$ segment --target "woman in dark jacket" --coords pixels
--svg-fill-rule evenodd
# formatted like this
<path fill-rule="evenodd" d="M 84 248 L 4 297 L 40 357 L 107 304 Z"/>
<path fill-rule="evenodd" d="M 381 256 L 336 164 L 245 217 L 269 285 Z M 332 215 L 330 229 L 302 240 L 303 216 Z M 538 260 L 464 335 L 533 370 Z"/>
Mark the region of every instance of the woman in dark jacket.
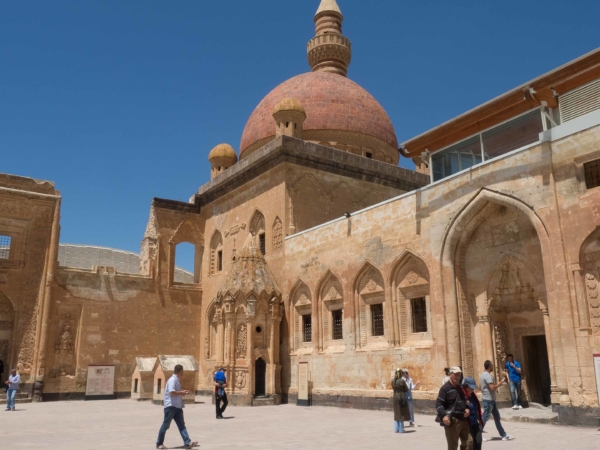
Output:
<path fill-rule="evenodd" d="M 469 421 L 470 440 L 472 439 L 473 443 L 472 450 L 481 450 L 482 446 L 482 437 L 483 423 L 480 403 L 474 391 L 477 389 L 477 385 L 474 379 L 469 377 L 463 379 L 463 389 L 466 400 L 466 405 L 470 412 Z"/>
<path fill-rule="evenodd" d="M 392 382 L 392 386 L 394 393 L 393 403 L 394 413 L 395 433 L 405 433 L 404 425 L 404 421 L 410 421 L 410 414 L 407 397 L 408 388 L 406 384 L 406 380 L 402 377 L 402 371 L 398 368 L 395 373 L 394 379 Z"/>

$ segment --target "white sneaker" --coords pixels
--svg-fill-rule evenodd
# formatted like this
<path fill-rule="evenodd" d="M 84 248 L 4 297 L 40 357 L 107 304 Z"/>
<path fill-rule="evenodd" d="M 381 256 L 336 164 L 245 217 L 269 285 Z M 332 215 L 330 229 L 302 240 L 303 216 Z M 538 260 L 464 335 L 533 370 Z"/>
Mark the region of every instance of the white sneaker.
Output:
<path fill-rule="evenodd" d="M 515 405 L 511 408 L 514 410 L 516 410 L 520 408 L 516 405 Z"/>
<path fill-rule="evenodd" d="M 507 434 L 501 439 L 504 441 L 512 440 L 515 438 L 508 434 Z"/>
<path fill-rule="evenodd" d="M 518 409 L 522 409 L 524 408 L 520 405 L 518 405 Z"/>
<path fill-rule="evenodd" d="M 482 438 L 483 442 L 487 442 L 487 439 L 486 438 Z"/>

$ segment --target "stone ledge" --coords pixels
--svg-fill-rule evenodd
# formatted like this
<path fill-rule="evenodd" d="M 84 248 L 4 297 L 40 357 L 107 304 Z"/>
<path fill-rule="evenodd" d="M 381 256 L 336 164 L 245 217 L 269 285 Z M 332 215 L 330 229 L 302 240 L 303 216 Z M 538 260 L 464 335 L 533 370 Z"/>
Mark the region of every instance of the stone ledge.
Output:
<path fill-rule="evenodd" d="M 430 181 L 428 176 L 394 165 L 352 154 L 328 147 L 285 136 L 281 136 L 271 141 L 219 175 L 214 179 L 200 187 L 195 197 L 196 204 L 200 206 L 205 205 L 226 194 L 252 180 L 279 164 L 286 162 L 377 184 L 395 188 L 406 191 L 411 191 L 427 185 Z"/>

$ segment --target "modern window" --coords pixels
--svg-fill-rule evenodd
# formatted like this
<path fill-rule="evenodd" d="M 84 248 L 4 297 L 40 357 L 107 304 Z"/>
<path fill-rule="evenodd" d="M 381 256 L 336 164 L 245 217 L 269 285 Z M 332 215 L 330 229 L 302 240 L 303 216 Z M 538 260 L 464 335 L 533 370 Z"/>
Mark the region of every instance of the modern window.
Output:
<path fill-rule="evenodd" d="M 162 384 L 162 379 L 159 378 L 157 381 L 157 394 L 161 394 Z"/>
<path fill-rule="evenodd" d="M 134 378 L 134 393 L 138 393 L 138 381 L 139 381 L 137 377 L 135 380 Z"/>
<path fill-rule="evenodd" d="M 257 236 L 259 237 L 259 245 L 262 255 L 265 255 L 266 253 L 266 242 L 265 233 L 261 233 Z"/>
<path fill-rule="evenodd" d="M 336 310 L 332 312 L 332 340 L 339 340 L 343 339 L 343 310 Z"/>
<path fill-rule="evenodd" d="M 600 186 L 600 160 L 594 160 L 584 164 L 585 178 L 587 189 L 591 189 Z M 0 244 L 2 241 L 2 236 L 0 236 Z M 0 256 L 1 254 L 1 243 L 0 245 Z"/>
<path fill-rule="evenodd" d="M 384 325 L 383 308 L 383 304 L 379 304 L 371 305 L 370 308 L 371 312 L 372 332 L 373 336 L 384 336 Z"/>
<path fill-rule="evenodd" d="M 10 250 L 11 242 L 12 238 L 10 236 L 0 235 L 0 259 L 9 259 L 10 255 Z"/>
<path fill-rule="evenodd" d="M 217 272 L 218 272 L 222 271 L 223 267 L 223 254 L 222 250 L 219 250 L 217 253 Z"/>
<path fill-rule="evenodd" d="M 433 175 L 433 180 L 437 181 L 466 169 L 472 166 L 497 157 L 517 149 L 539 141 L 539 135 L 544 129 L 542 118 L 542 113 L 539 108 L 488 130 L 436 153 L 431 156 Z"/>
<path fill-rule="evenodd" d="M 412 333 L 424 333 L 428 331 L 427 317 L 426 304 L 426 300 L 423 296 L 418 298 L 411 299 L 412 323 Z"/>
<path fill-rule="evenodd" d="M 312 340 L 312 316 L 309 314 L 307 314 L 302 316 L 303 334 L 303 342 L 311 342 Z"/>

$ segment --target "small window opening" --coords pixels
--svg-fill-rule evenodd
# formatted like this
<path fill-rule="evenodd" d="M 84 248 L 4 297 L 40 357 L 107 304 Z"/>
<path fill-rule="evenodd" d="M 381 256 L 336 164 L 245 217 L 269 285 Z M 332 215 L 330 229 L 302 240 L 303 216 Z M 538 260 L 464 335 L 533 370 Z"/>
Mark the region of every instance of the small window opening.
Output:
<path fill-rule="evenodd" d="M 297 129 L 297 125 L 298 124 L 294 123 L 294 129 Z"/>
<path fill-rule="evenodd" d="M 162 379 L 159 378 L 157 381 L 157 394 L 161 394 L 162 384 Z"/>
<path fill-rule="evenodd" d="M 289 126 L 289 122 L 286 122 L 286 128 L 290 127 Z"/>
<path fill-rule="evenodd" d="M 584 164 L 585 177 L 587 189 L 591 189 L 600 186 L 600 159 L 598 160 L 592 161 Z M 1 242 L 2 237 L 0 235 L 0 256 L 1 254 Z"/>
<path fill-rule="evenodd" d="M 139 381 L 137 377 L 135 380 L 134 378 L 134 393 L 138 393 L 138 381 Z"/>
<path fill-rule="evenodd" d="M 218 166 L 218 171 L 221 171 L 221 166 Z"/>
<path fill-rule="evenodd" d="M 12 238 L 10 236 L 0 235 L 0 259 L 9 259 L 11 242 Z"/>
<path fill-rule="evenodd" d="M 427 319 L 426 304 L 426 299 L 424 297 L 411 299 L 412 321 L 412 325 L 413 333 L 420 333 L 428 331 Z"/>
<path fill-rule="evenodd" d="M 372 336 L 384 336 L 384 325 L 383 308 L 383 304 L 376 304 L 370 306 L 371 311 L 372 327 Z"/>
<path fill-rule="evenodd" d="M 303 342 L 311 342 L 312 340 L 312 316 L 309 314 L 302 316 L 303 332 Z"/>
<path fill-rule="evenodd" d="M 332 336 L 333 340 L 339 340 L 343 339 L 343 310 L 332 311 L 332 318 L 333 330 Z"/>
<path fill-rule="evenodd" d="M 262 331 L 262 330 L 261 326 L 256 326 L 255 331 L 256 329 L 256 333 L 261 333 Z"/>
<path fill-rule="evenodd" d="M 181 242 L 175 248 L 175 259 L 174 276 L 173 281 L 177 283 L 188 284 L 194 284 L 195 262 L 195 254 L 196 250 L 195 245 L 187 242 Z"/>
<path fill-rule="evenodd" d="M 222 250 L 219 250 L 217 253 L 217 272 L 218 272 L 222 271 L 223 265 L 223 257 Z"/>
<path fill-rule="evenodd" d="M 265 255 L 266 253 L 266 244 L 265 233 L 260 233 L 258 237 L 259 237 L 259 245 L 262 255 Z"/>
<path fill-rule="evenodd" d="M 366 152 L 366 158 L 372 159 L 373 155 L 371 152 Z"/>

